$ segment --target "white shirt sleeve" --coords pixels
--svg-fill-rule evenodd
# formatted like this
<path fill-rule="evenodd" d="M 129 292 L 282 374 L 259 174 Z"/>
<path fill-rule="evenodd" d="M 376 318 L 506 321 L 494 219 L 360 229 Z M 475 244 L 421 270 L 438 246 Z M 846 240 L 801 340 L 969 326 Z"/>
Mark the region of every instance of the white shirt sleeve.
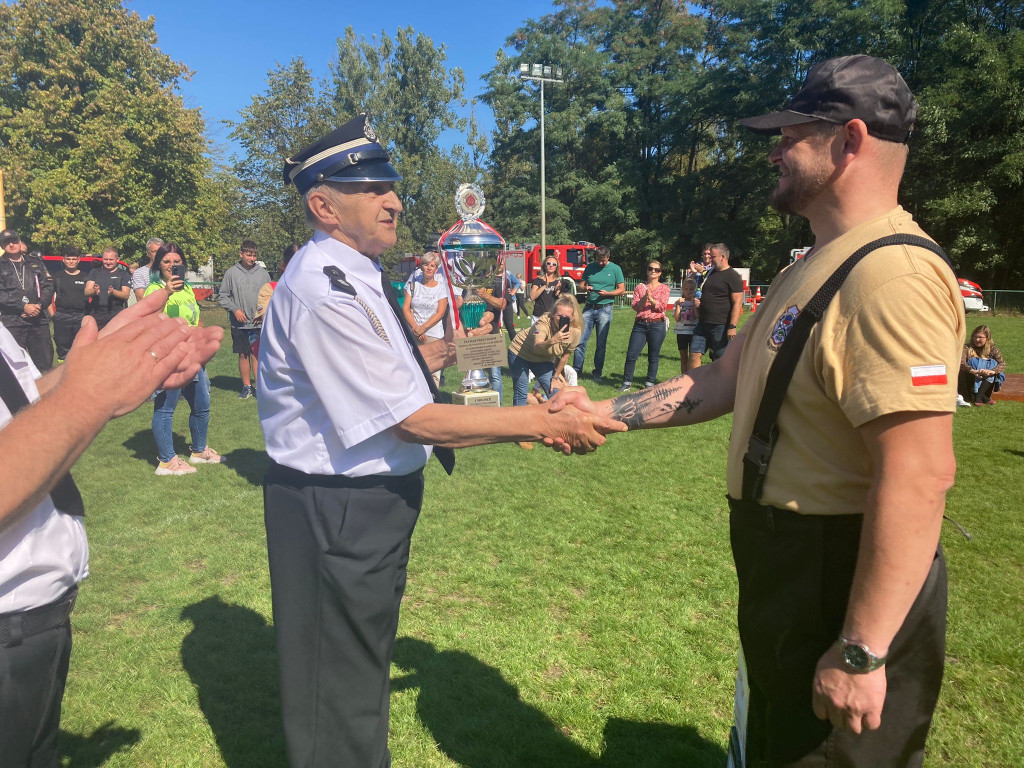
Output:
<path fill-rule="evenodd" d="M 432 400 L 425 379 L 408 350 L 405 337 L 389 331 L 389 345 L 376 333 L 367 312 L 352 299 L 335 295 L 310 307 L 294 328 L 292 343 L 314 389 L 343 445 L 349 448 L 395 425 Z"/>

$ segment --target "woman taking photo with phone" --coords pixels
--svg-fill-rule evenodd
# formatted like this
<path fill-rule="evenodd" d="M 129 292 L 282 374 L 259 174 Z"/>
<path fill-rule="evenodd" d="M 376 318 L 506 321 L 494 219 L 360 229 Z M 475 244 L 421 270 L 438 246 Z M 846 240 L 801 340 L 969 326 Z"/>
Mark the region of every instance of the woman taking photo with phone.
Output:
<path fill-rule="evenodd" d="M 192 381 L 180 389 L 160 390 L 156 393 L 152 426 L 159 462 L 155 473 L 159 476 L 192 474 L 197 469 L 176 455 L 173 446 L 173 415 L 179 399 L 183 394 L 190 407 L 189 425 L 191 436 L 190 464 L 221 463 L 224 459 L 206 443 L 210 414 L 210 382 L 204 365 Z M 193 289 L 184 281 L 185 261 L 180 247 L 174 243 L 165 243 L 156 251 L 150 273 L 150 283 L 144 295 L 163 290 L 168 294 L 164 311 L 169 316 L 183 318 L 189 326 L 201 326 L 200 311 Z"/>
<path fill-rule="evenodd" d="M 569 296 L 562 296 L 556 300 L 551 310 L 538 318 L 532 327 L 521 330 L 511 342 L 508 355 L 510 371 L 514 389 L 513 406 L 526 405 L 529 388 L 529 375 L 531 371 L 549 396 L 552 377 L 562 371 L 569 357 L 579 343 L 582 332 L 582 318 L 576 298 Z"/>

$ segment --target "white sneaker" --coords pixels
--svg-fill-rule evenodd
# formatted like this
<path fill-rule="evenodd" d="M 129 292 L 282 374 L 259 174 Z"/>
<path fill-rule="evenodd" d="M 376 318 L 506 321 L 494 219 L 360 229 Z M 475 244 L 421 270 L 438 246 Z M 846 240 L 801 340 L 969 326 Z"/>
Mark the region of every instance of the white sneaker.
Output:
<path fill-rule="evenodd" d="M 169 462 L 160 462 L 156 470 L 155 474 L 159 476 L 180 475 L 184 475 L 193 473 L 197 471 L 195 467 L 191 466 L 185 462 L 178 456 L 174 456 Z"/>
<path fill-rule="evenodd" d="M 971 407 L 971 403 L 967 402 L 959 392 L 957 395 L 956 405 L 960 407 Z"/>

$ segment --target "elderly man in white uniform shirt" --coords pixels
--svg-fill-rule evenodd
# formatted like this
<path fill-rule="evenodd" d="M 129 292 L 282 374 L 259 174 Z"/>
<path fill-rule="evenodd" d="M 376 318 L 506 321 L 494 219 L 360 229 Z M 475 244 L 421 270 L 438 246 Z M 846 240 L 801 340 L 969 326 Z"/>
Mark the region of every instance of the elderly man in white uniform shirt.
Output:
<path fill-rule="evenodd" d="M 83 501 L 68 470 L 108 420 L 135 410 L 155 389 L 181 387 L 218 350 L 223 331 L 219 328 L 190 328 L 162 313 L 167 294 L 161 291 L 117 315 L 98 337 L 95 321 L 87 316 L 64 365 L 42 376 L 6 329 L 0 328 L 0 454 L 3 458 L 3 472 L 0 476 L 0 766 L 56 768 L 60 759 L 57 743 L 62 699 L 71 651 L 70 617 L 80 581 L 88 575 L 88 548 L 82 519 Z"/>
<path fill-rule="evenodd" d="M 268 308 L 260 347 L 258 408 L 271 463 L 265 482 L 265 512 L 287 752 L 293 768 L 316 766 L 389 767 L 387 743 L 390 663 L 405 582 L 409 545 L 423 497 L 423 468 L 433 449 L 449 473 L 455 462 L 451 448 L 505 441 L 565 439 L 578 453 L 592 450 L 604 441 L 603 433 L 624 428 L 609 419 L 592 420 L 577 411 L 559 422 L 541 406 L 526 413 L 436 404 L 429 373 L 453 362 L 450 337 L 416 348 L 396 311 L 397 303 L 378 257 L 396 242 L 397 217 L 402 208 L 392 184 L 400 179 L 364 114 L 285 161 L 284 176 L 303 196 L 307 218 L 317 233 L 292 259 Z"/>

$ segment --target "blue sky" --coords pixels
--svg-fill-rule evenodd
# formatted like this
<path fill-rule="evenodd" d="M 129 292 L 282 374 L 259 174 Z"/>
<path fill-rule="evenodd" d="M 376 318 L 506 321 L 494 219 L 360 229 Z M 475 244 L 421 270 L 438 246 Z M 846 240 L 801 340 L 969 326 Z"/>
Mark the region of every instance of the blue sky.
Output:
<path fill-rule="evenodd" d="M 144 17 L 154 16 L 160 49 L 195 72 L 191 80 L 180 83 L 188 107 L 201 107 L 207 124 L 207 133 L 215 143 L 230 147 L 221 119 L 237 119 L 238 111 L 249 103 L 252 96 L 264 89 L 266 74 L 272 68 L 299 55 L 318 76 L 325 76 L 336 52 L 336 41 L 348 26 L 367 38 L 382 31 L 393 37 L 398 27 L 410 26 L 427 35 L 437 44 L 446 43 L 449 64 L 465 71 L 468 97 L 477 96 L 484 89 L 480 76 L 494 66 L 495 53 L 524 19 L 537 18 L 553 10 L 551 0 L 522 0 L 518 2 L 453 2 L 449 0 L 400 0 L 354 3 L 350 0 L 308 0 L 297 4 L 260 0 L 127 0 L 126 6 Z M 477 120 L 489 134 L 494 119 L 485 104 L 477 108 Z"/>

